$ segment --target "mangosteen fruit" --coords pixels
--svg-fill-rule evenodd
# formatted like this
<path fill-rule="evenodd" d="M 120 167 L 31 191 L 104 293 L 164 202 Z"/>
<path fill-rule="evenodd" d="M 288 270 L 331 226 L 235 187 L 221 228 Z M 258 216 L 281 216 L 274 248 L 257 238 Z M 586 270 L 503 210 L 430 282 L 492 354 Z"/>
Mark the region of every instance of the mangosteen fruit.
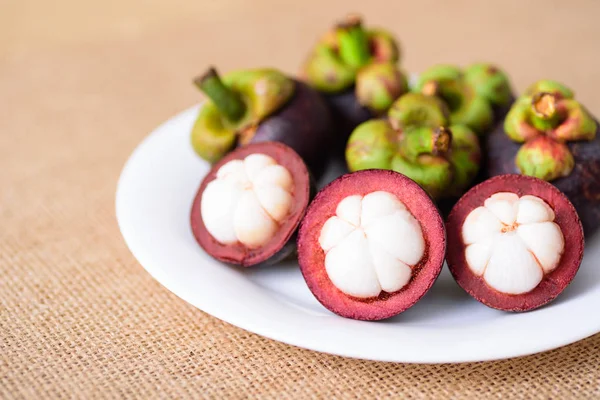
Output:
<path fill-rule="evenodd" d="M 343 317 L 362 320 L 380 320 L 399 314 L 415 304 L 431 287 L 441 271 L 446 249 L 446 239 L 443 221 L 436 207 L 426 192 L 410 179 L 399 173 L 383 170 L 366 170 L 344 175 L 335 180 L 318 193 L 303 219 L 298 236 L 298 257 L 301 270 L 310 290 L 321 304 L 331 311 Z"/>
<path fill-rule="evenodd" d="M 467 67 L 463 70 L 457 66 L 441 64 L 432 67 L 421 74 L 413 90 L 429 95 L 438 97 L 446 103 L 450 111 L 450 121 L 454 124 L 465 124 L 475 131 L 479 136 L 485 135 L 497 120 L 505 114 L 512 99 L 512 94 L 507 75 L 494 65 L 483 63 L 477 63 Z"/>
<path fill-rule="evenodd" d="M 193 203 L 191 214 L 191 225 L 194 236 L 201 247 L 210 255 L 218 260 L 247 267 L 263 263 L 273 264 L 291 254 L 295 248 L 295 234 L 314 191 L 308 170 L 304 162 L 294 150 L 279 142 L 260 142 L 241 147 L 229 153 L 214 165 L 202 182 Z"/>
<path fill-rule="evenodd" d="M 528 311 L 544 305 L 558 296 L 573 279 L 581 263 L 584 250 L 583 230 L 578 214 L 569 199 L 554 186 L 540 179 L 516 174 L 495 176 L 472 188 L 455 205 L 447 220 L 448 249 L 447 262 L 452 275 L 460 286 L 475 299 L 490 307 L 507 311 Z"/>
<path fill-rule="evenodd" d="M 309 85 L 322 93 L 332 112 L 337 132 L 336 148 L 342 153 L 348 136 L 357 125 L 375 116 L 385 113 L 396 98 L 408 91 L 408 84 L 405 75 L 397 66 L 400 56 L 399 47 L 392 34 L 381 29 L 365 29 L 359 16 L 350 15 L 321 38 L 312 50 L 303 67 L 301 74 Z"/>
<path fill-rule="evenodd" d="M 425 95 L 421 93 L 407 93 L 399 98 L 389 110 L 387 119 L 375 119 L 365 122 L 357 127 L 349 138 L 346 150 L 346 162 L 350 171 L 370 169 L 381 169 L 392 170 L 403 174 L 414 180 L 436 200 L 459 197 L 469 186 L 479 170 L 481 155 L 478 136 L 464 124 L 450 124 L 447 107 L 439 98 Z"/>
<path fill-rule="evenodd" d="M 598 124 L 582 104 L 575 99 L 572 90 L 558 82 L 547 80 L 542 80 L 530 86 L 523 95 L 516 100 L 507 115 L 503 125 L 494 130 L 488 139 L 488 154 L 487 171 L 490 176 L 512 173 L 518 173 L 551 182 L 570 199 L 581 217 L 586 235 L 592 235 L 600 226 L 600 137 L 598 133 Z"/>
<path fill-rule="evenodd" d="M 231 72 L 221 78 L 213 67 L 194 81 L 197 86 L 209 99 L 202 104 L 191 133 L 192 145 L 198 156 L 214 164 L 235 147 L 257 142 L 274 141 L 282 142 L 293 149 L 300 155 L 316 178 L 322 174 L 327 161 L 334 132 L 330 112 L 326 104 L 319 94 L 304 83 L 296 81 L 273 69 L 254 69 Z"/>

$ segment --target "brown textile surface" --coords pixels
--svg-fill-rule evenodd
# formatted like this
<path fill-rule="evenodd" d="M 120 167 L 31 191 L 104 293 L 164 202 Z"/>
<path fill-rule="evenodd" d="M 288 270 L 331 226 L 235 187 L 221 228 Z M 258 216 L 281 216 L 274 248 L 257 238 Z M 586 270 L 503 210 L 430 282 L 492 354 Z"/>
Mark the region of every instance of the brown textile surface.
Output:
<path fill-rule="evenodd" d="M 405 365 L 354 360 L 307 351 L 268 340 L 220 321 L 188 305 L 156 283 L 132 257 L 121 238 L 114 215 L 114 193 L 120 170 L 132 150 L 154 126 L 200 99 L 189 80 L 212 62 L 224 70 L 242 66 L 274 65 L 294 73 L 312 42 L 331 22 L 348 11 L 364 11 L 367 23 L 389 26 L 401 37 L 405 53 L 404 68 L 416 72 L 436 62 L 466 63 L 476 60 L 495 61 L 509 71 L 518 90 L 543 76 L 560 80 L 575 88 L 580 99 L 596 114 L 600 113 L 599 75 L 600 1 L 438 1 L 307 1 L 291 3 L 277 1 L 176 1 L 109 0 L 101 2 L 10 0 L 1 4 L 0 21 L 0 398 L 196 397 L 349 398 L 401 396 L 409 398 L 600 398 L 600 335 L 554 351 L 513 360 L 459 365 Z"/>

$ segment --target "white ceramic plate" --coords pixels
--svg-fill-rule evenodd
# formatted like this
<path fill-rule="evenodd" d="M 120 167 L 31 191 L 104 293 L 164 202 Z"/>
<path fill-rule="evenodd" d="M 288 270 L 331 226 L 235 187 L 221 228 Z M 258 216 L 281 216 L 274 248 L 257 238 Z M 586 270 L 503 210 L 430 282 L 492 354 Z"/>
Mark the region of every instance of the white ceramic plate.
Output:
<path fill-rule="evenodd" d="M 600 239 L 588 244 L 583 264 L 573 283 L 550 305 L 529 313 L 513 314 L 490 309 L 471 298 L 456 285 L 446 267 L 429 293 L 411 309 L 392 319 L 380 322 L 364 322 L 345 319 L 332 314 L 318 303 L 306 286 L 296 262 L 271 267 L 241 269 L 216 262 L 197 245 L 191 231 L 189 220 L 191 204 L 197 189 L 209 166 L 195 155 L 189 143 L 189 133 L 198 108 L 194 107 L 176 116 L 159 127 L 139 145 L 128 161 L 121 175 L 116 196 L 116 212 L 121 232 L 132 253 L 150 274 L 173 293 L 202 310 L 229 323 L 272 339 L 305 348 L 344 356 L 384 361 L 430 363 L 480 361 L 520 356 L 548 350 L 577 341 L 600 331 Z M 331 170 L 328 177 L 334 178 L 336 170 Z"/>

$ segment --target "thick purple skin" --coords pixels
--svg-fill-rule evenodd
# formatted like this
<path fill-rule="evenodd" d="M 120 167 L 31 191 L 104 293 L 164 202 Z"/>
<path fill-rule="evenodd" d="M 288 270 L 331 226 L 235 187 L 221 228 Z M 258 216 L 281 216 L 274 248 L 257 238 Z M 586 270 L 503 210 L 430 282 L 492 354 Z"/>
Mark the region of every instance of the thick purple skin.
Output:
<path fill-rule="evenodd" d="M 493 107 L 494 119 L 493 125 L 490 129 L 484 136 L 480 138 L 480 144 L 482 151 L 481 168 L 476 178 L 473 183 L 473 186 L 486 180 L 488 176 L 486 169 L 487 160 L 490 149 L 489 139 L 490 135 L 500 127 L 502 129 L 505 118 L 515 100 L 515 96 L 513 94 L 510 100 L 506 106 L 502 107 Z"/>
<path fill-rule="evenodd" d="M 511 94 L 510 102 L 509 100 L 508 104 L 502 107 L 501 106 L 497 106 L 493 107 L 494 119 L 494 127 L 499 123 L 501 122 L 503 124 L 506 115 L 510 109 L 515 100 L 515 96 Z"/>
<path fill-rule="evenodd" d="M 590 142 L 586 141 L 567 143 L 575 159 L 575 167 L 569 176 L 550 182 L 565 194 L 574 205 L 582 222 L 586 238 L 591 238 L 598 230 L 600 223 L 600 134 L 597 134 L 595 139 Z M 509 173 L 519 173 L 515 163 L 515 157 L 521 145 L 511 140 L 504 131 L 503 124 L 499 124 L 488 138 L 488 155 L 487 170 L 489 177 Z"/>
<path fill-rule="evenodd" d="M 370 110 L 359 103 L 354 91 L 353 87 L 342 92 L 334 94 L 327 94 L 323 93 L 323 97 L 330 109 L 335 126 L 333 149 L 332 154 L 344 159 L 345 150 L 348 139 L 352 132 L 357 126 L 366 121 L 375 117 Z"/>
<path fill-rule="evenodd" d="M 329 157 L 334 134 L 334 126 L 329 108 L 319 93 L 305 84 L 295 80 L 295 93 L 291 100 L 279 111 L 263 121 L 258 127 L 250 143 L 273 141 L 282 142 L 295 150 L 306 163 L 314 178 L 318 180 L 323 173 Z"/>

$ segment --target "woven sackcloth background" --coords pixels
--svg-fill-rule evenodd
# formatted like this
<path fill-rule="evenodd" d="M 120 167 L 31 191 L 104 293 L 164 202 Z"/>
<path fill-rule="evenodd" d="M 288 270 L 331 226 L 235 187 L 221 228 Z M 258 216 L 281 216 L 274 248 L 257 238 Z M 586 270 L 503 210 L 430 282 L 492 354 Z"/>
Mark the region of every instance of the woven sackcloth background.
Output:
<path fill-rule="evenodd" d="M 600 334 L 555 351 L 513 360 L 457 365 L 400 365 L 347 359 L 295 348 L 256 336 L 220 321 L 186 304 L 153 280 L 130 254 L 120 235 L 114 214 L 114 195 L 119 172 L 132 150 L 156 125 L 200 99 L 189 79 L 212 62 L 223 69 L 270 64 L 294 73 L 316 36 L 338 17 L 350 11 L 362 11 L 368 22 L 392 27 L 405 45 L 404 68 L 416 72 L 436 62 L 466 63 L 480 59 L 497 62 L 509 71 L 518 90 L 540 77 L 551 77 L 569 83 L 591 110 L 600 113 L 600 54 L 598 50 L 600 1 L 582 1 L 348 1 L 217 0 L 213 1 L 159 0 L 0 0 L 0 398 L 103 398 L 107 397 L 170 398 L 198 397 L 227 398 L 355 398 L 396 396 L 410 398 L 600 398 Z"/>

